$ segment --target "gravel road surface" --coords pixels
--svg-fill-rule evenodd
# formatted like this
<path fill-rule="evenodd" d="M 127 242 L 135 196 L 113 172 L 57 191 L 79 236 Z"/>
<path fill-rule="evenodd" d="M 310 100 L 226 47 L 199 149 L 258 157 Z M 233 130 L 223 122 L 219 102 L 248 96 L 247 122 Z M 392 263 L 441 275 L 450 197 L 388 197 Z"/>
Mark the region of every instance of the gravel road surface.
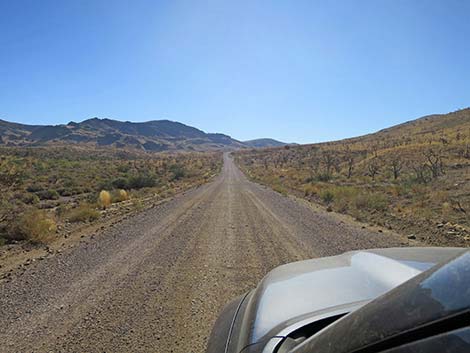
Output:
<path fill-rule="evenodd" d="M 250 289 L 272 268 L 285 263 L 315 257 L 337 254 L 354 249 L 403 245 L 403 238 L 388 232 L 381 233 L 363 228 L 359 225 L 285 196 L 247 180 L 229 157 L 225 154 L 223 171 L 214 181 L 112 226 L 93 238 L 87 238 L 73 247 L 51 255 L 43 260 L 31 263 L 23 274 L 0 284 L 0 352 L 204 352 L 207 338 L 213 323 L 225 303 Z"/>

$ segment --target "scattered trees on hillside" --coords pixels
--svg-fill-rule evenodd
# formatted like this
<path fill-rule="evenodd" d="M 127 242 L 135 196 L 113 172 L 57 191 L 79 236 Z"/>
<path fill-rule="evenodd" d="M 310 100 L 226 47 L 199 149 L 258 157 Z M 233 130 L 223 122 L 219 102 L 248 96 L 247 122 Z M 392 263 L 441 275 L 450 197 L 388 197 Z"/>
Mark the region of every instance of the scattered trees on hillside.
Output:
<path fill-rule="evenodd" d="M 403 166 L 402 160 L 398 157 L 393 157 L 390 162 L 391 167 L 394 179 L 395 180 L 397 180 L 399 177 L 401 173 Z"/>
<path fill-rule="evenodd" d="M 345 150 L 345 159 L 347 170 L 347 177 L 349 180 L 352 176 L 354 168 L 355 160 L 353 153 L 352 153 L 350 148 L 349 145 L 346 145 Z"/>
<path fill-rule="evenodd" d="M 335 159 L 333 153 L 330 151 L 326 151 L 322 153 L 322 159 L 324 166 L 325 170 L 324 170 L 326 175 L 331 176 L 331 170 L 334 165 L 335 161 Z"/>
<path fill-rule="evenodd" d="M 425 163 L 419 162 L 415 163 L 417 164 L 412 165 L 411 169 L 414 171 L 415 177 L 416 182 L 421 183 L 426 183 L 430 181 L 430 178 L 428 173 L 428 169 Z"/>
<path fill-rule="evenodd" d="M 368 175 L 374 180 L 380 170 L 380 166 L 378 158 L 374 156 L 374 157 L 370 159 L 367 165 L 368 171 Z"/>
<path fill-rule="evenodd" d="M 426 159 L 426 166 L 430 171 L 433 179 L 437 178 L 445 173 L 444 172 L 443 158 L 440 152 L 430 149 L 430 150 L 423 152 L 423 154 Z"/>
<path fill-rule="evenodd" d="M 444 168 L 443 157 L 440 151 L 429 149 L 429 150 L 422 152 L 422 157 L 414 161 L 411 167 L 415 175 L 416 181 L 420 183 L 429 183 L 432 179 L 436 179 L 441 176 L 445 174 Z"/>

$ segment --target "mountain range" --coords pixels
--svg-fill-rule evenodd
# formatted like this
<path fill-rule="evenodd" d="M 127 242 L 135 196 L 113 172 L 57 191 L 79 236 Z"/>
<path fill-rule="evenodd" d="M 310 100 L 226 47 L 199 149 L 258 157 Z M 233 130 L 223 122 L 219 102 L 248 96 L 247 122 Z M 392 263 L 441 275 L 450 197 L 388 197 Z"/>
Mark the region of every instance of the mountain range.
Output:
<path fill-rule="evenodd" d="M 79 123 L 73 122 L 61 125 L 29 125 L 9 122 L 4 120 L 0 120 L 0 145 L 15 146 L 39 146 L 73 144 L 96 146 L 108 146 L 118 148 L 135 148 L 150 151 L 183 150 L 192 150 L 199 151 L 219 149 L 232 149 L 270 147 L 286 145 L 284 143 L 271 139 L 261 139 L 242 142 L 224 134 L 216 133 L 208 133 L 193 127 L 177 122 L 166 120 L 157 120 L 145 122 L 125 122 L 109 119 L 92 118 Z"/>

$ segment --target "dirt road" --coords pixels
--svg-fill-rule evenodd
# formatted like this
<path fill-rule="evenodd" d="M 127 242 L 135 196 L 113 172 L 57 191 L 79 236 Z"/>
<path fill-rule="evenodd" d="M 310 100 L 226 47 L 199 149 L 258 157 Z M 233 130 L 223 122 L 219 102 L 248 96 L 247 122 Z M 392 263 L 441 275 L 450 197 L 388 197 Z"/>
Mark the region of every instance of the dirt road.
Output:
<path fill-rule="evenodd" d="M 0 285 L 0 352 L 203 352 L 212 324 L 224 303 L 253 287 L 270 269 L 287 262 L 340 253 L 352 249 L 392 246 L 398 246 L 404 241 L 400 237 L 389 234 L 370 231 L 328 213 L 310 208 L 307 204 L 289 198 L 247 180 L 226 155 L 223 171 L 214 181 L 140 214 L 103 231 L 99 236 L 87 239 L 76 246 L 30 264 L 24 274 Z"/>

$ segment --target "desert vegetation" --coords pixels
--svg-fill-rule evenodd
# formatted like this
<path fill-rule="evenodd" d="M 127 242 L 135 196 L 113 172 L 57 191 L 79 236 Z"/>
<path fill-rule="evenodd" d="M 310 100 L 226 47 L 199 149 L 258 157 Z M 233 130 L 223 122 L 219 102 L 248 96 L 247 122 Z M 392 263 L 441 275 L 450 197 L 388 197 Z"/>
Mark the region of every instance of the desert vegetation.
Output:
<path fill-rule="evenodd" d="M 43 243 L 54 239 L 58 231 L 65 225 L 73 223 L 93 222 L 115 205 L 121 202 L 129 207 L 142 207 L 141 199 L 150 197 L 156 200 L 163 199 L 175 193 L 205 182 L 219 171 L 221 164 L 221 154 L 216 152 L 202 153 L 193 152 L 181 153 L 162 153 L 131 151 L 101 148 L 61 147 L 0 147 L 0 183 L 2 191 L 0 199 L 0 244 L 19 241 L 28 241 L 34 243 Z"/>
<path fill-rule="evenodd" d="M 358 220 L 404 233 L 411 238 L 417 237 L 431 244 L 440 245 L 446 244 L 469 245 L 470 234 L 470 108 L 443 115 L 429 116 L 365 136 L 327 143 L 256 150 L 242 151 L 235 154 L 237 162 L 250 178 L 265 184 L 282 193 L 292 193 L 323 205 L 330 211 L 350 214 Z"/>

